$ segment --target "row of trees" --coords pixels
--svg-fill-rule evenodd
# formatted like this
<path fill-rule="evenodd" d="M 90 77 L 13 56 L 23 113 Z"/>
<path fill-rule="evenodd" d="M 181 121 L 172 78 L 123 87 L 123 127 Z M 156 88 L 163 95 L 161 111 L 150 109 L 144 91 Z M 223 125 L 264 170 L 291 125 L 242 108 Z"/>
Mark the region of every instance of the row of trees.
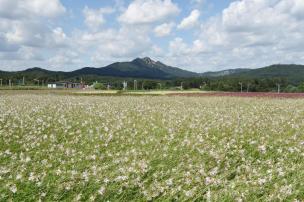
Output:
<path fill-rule="evenodd" d="M 269 79 L 259 78 L 254 79 L 242 78 L 237 77 L 237 78 L 226 77 L 218 78 L 203 78 L 199 77 L 193 78 L 184 78 L 169 80 L 158 80 L 140 79 L 136 79 L 136 89 L 135 86 L 134 79 L 130 78 L 99 77 L 89 76 L 85 77 L 76 77 L 68 80 L 75 82 L 79 82 L 83 81 L 86 85 L 87 84 L 91 85 L 98 81 L 97 89 L 115 89 L 119 90 L 123 89 L 123 83 L 125 80 L 128 84 L 127 90 L 135 90 L 133 89 L 141 90 L 166 89 L 199 89 L 209 91 L 225 91 L 238 92 L 242 90 L 244 92 L 268 92 L 277 91 L 279 86 L 281 92 L 304 92 L 304 83 L 295 83 L 286 79 L 282 78 L 273 78 Z M 0 79 L 0 85 L 4 86 L 9 84 L 9 79 L 12 86 L 23 85 L 30 86 L 28 85 L 40 86 L 45 85 L 49 82 L 54 82 L 58 79 L 42 77 L 44 78 L 31 79 L 20 77 L 16 78 Z"/>
<path fill-rule="evenodd" d="M 241 91 L 246 92 L 277 92 L 279 88 L 280 92 L 304 92 L 304 82 L 300 84 L 296 84 L 289 82 L 285 79 L 280 78 L 266 79 L 252 79 L 230 78 L 216 78 L 212 79 L 208 78 L 186 78 L 188 79 L 162 80 L 137 80 L 136 83 L 132 80 L 125 80 L 129 83 L 127 89 L 130 90 L 138 89 L 139 90 L 146 90 L 165 89 L 178 90 L 182 89 L 184 90 L 195 89 L 199 89 L 207 91 L 224 91 L 237 92 Z M 109 84 L 111 87 L 111 89 L 123 89 L 123 85 L 122 81 L 110 82 L 101 82 L 95 87 L 98 89 L 107 89 Z M 136 89 L 135 84 L 137 87 Z"/>

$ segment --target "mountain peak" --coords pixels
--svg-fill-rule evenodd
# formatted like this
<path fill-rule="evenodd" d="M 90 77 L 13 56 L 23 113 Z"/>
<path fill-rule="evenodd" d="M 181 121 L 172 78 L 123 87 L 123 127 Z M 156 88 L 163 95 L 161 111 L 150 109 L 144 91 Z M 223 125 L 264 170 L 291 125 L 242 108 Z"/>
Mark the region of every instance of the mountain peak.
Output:
<path fill-rule="evenodd" d="M 152 65 L 156 64 L 156 62 L 150 58 L 149 57 L 145 57 L 141 59 L 143 61 L 147 64 L 152 64 Z"/>

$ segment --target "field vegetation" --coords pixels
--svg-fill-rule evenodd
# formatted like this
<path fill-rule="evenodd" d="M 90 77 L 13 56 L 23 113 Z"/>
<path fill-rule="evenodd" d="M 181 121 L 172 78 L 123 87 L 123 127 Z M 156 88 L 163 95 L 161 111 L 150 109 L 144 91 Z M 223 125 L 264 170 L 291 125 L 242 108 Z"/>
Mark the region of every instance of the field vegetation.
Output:
<path fill-rule="evenodd" d="M 280 99 L 229 97 L 133 96 L 79 96 L 51 94 L 9 93 L 0 93 L 0 201 L 60 201 L 190 201 L 304 201 L 304 99 Z"/>

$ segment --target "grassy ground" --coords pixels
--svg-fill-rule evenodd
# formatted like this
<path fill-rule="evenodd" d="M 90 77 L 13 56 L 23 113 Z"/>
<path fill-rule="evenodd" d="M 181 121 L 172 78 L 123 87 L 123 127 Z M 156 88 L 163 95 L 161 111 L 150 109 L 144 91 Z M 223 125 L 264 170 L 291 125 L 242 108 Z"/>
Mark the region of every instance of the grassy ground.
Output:
<path fill-rule="evenodd" d="M 219 97 L 201 97 L 133 96 L 82 96 L 62 95 L 46 93 L 42 94 L 0 92 L 0 201 L 62 201 L 145 201 L 149 200 L 164 201 L 285 201 L 304 200 L 304 99 L 266 99 Z"/>

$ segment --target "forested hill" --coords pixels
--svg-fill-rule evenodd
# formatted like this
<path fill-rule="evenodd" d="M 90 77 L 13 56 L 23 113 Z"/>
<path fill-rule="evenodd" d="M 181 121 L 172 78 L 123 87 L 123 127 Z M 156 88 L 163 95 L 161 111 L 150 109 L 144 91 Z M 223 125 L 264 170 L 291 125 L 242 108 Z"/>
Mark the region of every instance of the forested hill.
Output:
<path fill-rule="evenodd" d="M 279 64 L 277 65 L 273 65 L 262 68 L 256 69 L 252 69 L 247 71 L 237 72 L 229 75 L 229 77 L 234 77 L 251 78 L 249 79 L 255 78 L 259 79 L 264 78 L 264 79 L 273 78 L 283 78 L 291 82 L 297 83 L 299 82 L 303 82 L 304 80 L 304 65 L 287 65 Z"/>
<path fill-rule="evenodd" d="M 105 67 L 98 68 L 90 67 L 86 67 L 75 71 L 69 72 L 51 71 L 36 67 L 22 71 L 14 72 L 0 72 L 0 76 L 3 77 L 17 78 L 18 77 L 27 77 L 27 79 L 33 79 L 56 80 L 60 80 L 64 79 L 68 80 L 81 77 L 94 77 L 98 78 L 103 77 L 117 77 L 134 78 L 157 79 L 168 79 L 181 78 L 198 77 L 200 74 L 169 66 L 162 63 L 158 61 L 154 61 L 147 57 L 145 58 L 138 58 L 130 62 L 117 62 L 112 64 Z"/>
<path fill-rule="evenodd" d="M 98 80 L 100 81 L 105 78 L 115 80 L 115 78 L 132 78 L 162 80 L 173 80 L 179 78 L 184 78 L 188 80 L 192 78 L 199 79 L 199 78 L 222 79 L 228 80 L 233 79 L 241 79 L 245 80 L 260 79 L 276 79 L 278 78 L 283 79 L 292 84 L 298 84 L 304 82 L 304 65 L 288 65 L 278 64 L 256 69 L 231 69 L 215 72 L 197 73 L 166 65 L 158 61 L 154 61 L 148 57 L 144 58 L 138 58 L 130 62 L 119 62 L 100 68 L 86 67 L 72 72 L 52 71 L 36 67 L 22 71 L 14 72 L 10 72 L 0 71 L 0 79 L 6 80 L 10 79 L 16 82 L 24 77 L 28 81 L 32 81 L 38 79 L 46 82 L 51 81 L 69 80 L 78 81 L 83 78 L 86 82 L 90 82 Z"/>

